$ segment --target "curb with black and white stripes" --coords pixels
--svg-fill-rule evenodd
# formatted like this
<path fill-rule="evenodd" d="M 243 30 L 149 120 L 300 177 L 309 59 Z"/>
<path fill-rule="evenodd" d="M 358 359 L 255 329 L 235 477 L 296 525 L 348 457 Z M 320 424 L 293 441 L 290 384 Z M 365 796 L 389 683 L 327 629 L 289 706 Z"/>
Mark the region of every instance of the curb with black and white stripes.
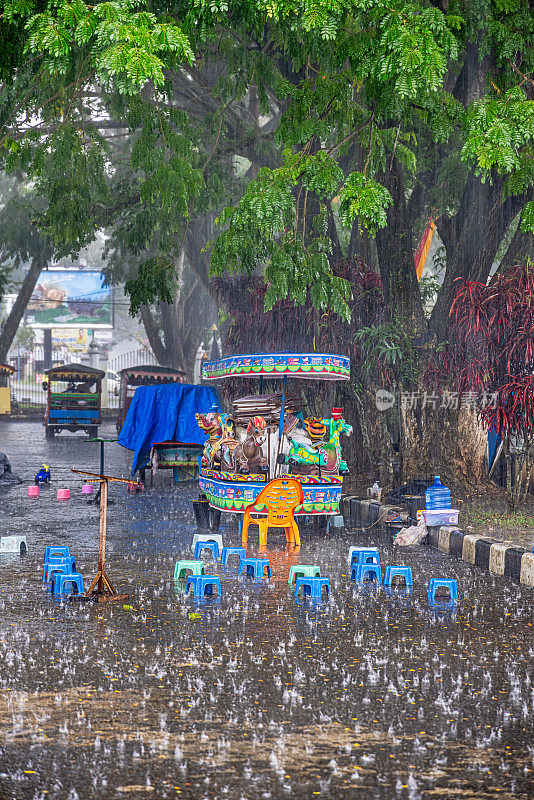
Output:
<path fill-rule="evenodd" d="M 497 575 L 505 576 L 524 585 L 534 587 L 534 552 L 505 541 L 482 535 L 464 533 L 454 527 L 428 527 L 427 543 L 443 552 Z M 346 527 L 368 528 L 381 523 L 390 508 L 376 501 L 363 500 L 352 496 L 343 496 L 341 503 L 341 511 L 345 520 Z"/>

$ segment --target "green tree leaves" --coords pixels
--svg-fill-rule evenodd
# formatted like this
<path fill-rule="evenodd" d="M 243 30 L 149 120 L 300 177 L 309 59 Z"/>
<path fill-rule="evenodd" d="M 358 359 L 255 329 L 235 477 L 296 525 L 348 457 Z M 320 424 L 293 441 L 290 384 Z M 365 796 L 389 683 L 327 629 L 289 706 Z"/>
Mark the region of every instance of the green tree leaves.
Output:
<path fill-rule="evenodd" d="M 534 102 L 527 99 L 524 88 L 519 86 L 511 89 L 502 97 L 492 97 L 474 102 L 467 111 L 466 120 L 467 138 L 462 150 L 462 158 L 474 160 L 482 176 L 494 170 L 501 175 L 509 175 L 528 167 L 532 160 L 534 141 Z"/>
<path fill-rule="evenodd" d="M 368 178 L 362 173 L 352 173 L 341 190 L 340 195 L 339 217 L 345 226 L 351 226 L 353 222 L 357 221 L 359 225 L 373 235 L 381 228 L 386 226 L 386 207 L 392 203 L 392 197 L 388 190 L 376 181 Z"/>
<path fill-rule="evenodd" d="M 32 4 L 17 2 L 6 3 L 8 18 L 25 17 L 28 34 L 26 52 L 45 56 L 50 70 L 65 73 L 70 59 L 77 48 L 82 51 L 83 61 L 101 83 L 109 88 L 113 87 L 124 94 L 134 94 L 149 81 L 158 87 L 164 84 L 164 69 L 170 65 L 169 58 L 191 63 L 194 59 L 189 39 L 175 22 L 160 22 L 153 13 L 146 10 L 143 0 L 112 0 L 91 5 L 80 0 L 50 2 L 44 12 L 32 14 Z"/>
<path fill-rule="evenodd" d="M 533 20 L 528 1 L 426 3 L 419 0 L 202 0 L 146 4 L 141 0 L 107 0 L 90 4 L 82 0 L 11 0 L 4 2 L 0 29 L 12 29 L 20 51 L 32 56 L 25 64 L 12 47 L 0 49 L 0 67 L 11 79 L 0 97 L 0 146 L 9 166 L 25 169 L 36 183 L 47 211 L 39 210 L 38 221 L 63 248 L 85 241 L 97 226 L 111 226 L 115 261 L 129 253 L 145 265 L 137 278 L 147 283 L 146 299 L 171 290 L 166 277 L 190 224 L 218 210 L 220 233 L 211 247 L 211 271 L 264 275 L 268 283 L 267 306 L 282 296 L 347 313 L 347 288 L 331 268 L 348 244 L 355 249 L 359 233 L 377 237 L 377 250 L 397 207 L 419 208 L 412 224 L 416 233 L 435 204 L 448 216 L 456 211 L 469 170 L 500 178 L 506 196 L 527 193 L 532 185 L 534 120 L 530 99 Z M 396 255 L 392 253 L 383 273 L 390 287 Z M 473 91 L 463 92 L 467 73 L 478 75 Z M 532 211 L 527 205 L 522 216 L 522 230 L 530 227 Z M 411 254 L 403 253 L 403 270 L 412 269 Z M 160 276 L 151 282 L 150 267 Z M 445 173 L 451 184 L 441 185 Z"/>

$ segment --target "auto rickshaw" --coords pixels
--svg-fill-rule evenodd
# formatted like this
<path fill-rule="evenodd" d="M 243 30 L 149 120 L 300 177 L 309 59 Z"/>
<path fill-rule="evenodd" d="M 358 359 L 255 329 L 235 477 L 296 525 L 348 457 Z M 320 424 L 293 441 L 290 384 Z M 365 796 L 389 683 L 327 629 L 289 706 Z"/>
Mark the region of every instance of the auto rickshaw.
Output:
<path fill-rule="evenodd" d="M 70 364 L 55 367 L 45 370 L 46 379 L 41 386 L 47 391 L 47 406 L 44 424 L 46 439 L 53 439 L 55 434 L 63 430 L 73 431 L 84 430 L 91 437 L 97 437 L 98 427 L 101 423 L 101 397 L 102 381 L 105 375 L 104 371 L 89 366 L 78 364 Z"/>

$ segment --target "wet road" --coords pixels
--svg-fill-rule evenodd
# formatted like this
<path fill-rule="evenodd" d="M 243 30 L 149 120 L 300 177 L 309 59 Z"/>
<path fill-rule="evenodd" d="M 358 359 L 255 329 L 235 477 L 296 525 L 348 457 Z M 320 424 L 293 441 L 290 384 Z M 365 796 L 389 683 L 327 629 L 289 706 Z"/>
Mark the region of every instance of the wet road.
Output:
<path fill-rule="evenodd" d="M 120 485 L 112 486 L 108 528 L 108 570 L 118 589 L 130 593 L 130 599 L 117 605 L 56 604 L 41 586 L 42 555 L 46 544 L 69 544 L 87 584 L 96 573 L 98 509 L 84 503 L 70 466 L 98 471 L 99 447 L 68 434 L 46 443 L 42 425 L 0 424 L 0 450 L 5 450 L 25 484 L 0 495 L 2 535 L 25 532 L 30 547 L 27 557 L 0 556 L 0 799 L 16 800 L 107 798 L 184 798 L 244 800 L 275 798 L 481 798 L 534 797 L 533 591 L 426 548 L 393 550 L 387 537 L 373 534 L 383 565 L 405 563 L 413 567 L 415 589 L 409 597 L 374 589 L 359 590 L 350 582 L 346 558 L 349 545 L 367 543 L 370 536 L 344 530 L 334 539 L 312 538 L 303 531 L 300 553 L 287 553 L 282 537 L 268 536 L 273 580 L 253 582 L 212 562 L 207 571 L 221 575 L 222 599 L 199 604 L 183 598 L 183 586 L 172 581 L 175 560 L 191 556 L 190 544 L 195 528 L 190 501 L 196 487 L 172 488 L 170 473 L 159 473 L 155 487 L 142 495 L 128 495 Z M 298 563 L 318 564 L 331 585 L 331 601 L 319 607 L 296 603 L 287 586 L 289 566 Z M 457 577 L 461 602 L 455 611 L 430 608 L 425 600 L 428 577 Z M 36 501 L 26 498 L 26 488 L 42 461 L 51 465 L 53 482 Z M 105 448 L 109 473 L 127 476 L 131 454 L 113 443 Z M 222 525 L 226 545 L 239 545 L 235 529 Z M 55 489 L 70 486 L 72 500 L 58 503 Z"/>

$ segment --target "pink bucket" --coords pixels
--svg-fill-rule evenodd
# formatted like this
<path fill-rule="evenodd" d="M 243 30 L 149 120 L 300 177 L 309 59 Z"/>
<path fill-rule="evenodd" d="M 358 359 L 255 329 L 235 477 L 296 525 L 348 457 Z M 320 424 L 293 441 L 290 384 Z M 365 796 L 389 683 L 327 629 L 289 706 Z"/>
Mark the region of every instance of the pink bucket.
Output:
<path fill-rule="evenodd" d="M 60 500 L 65 500 L 70 498 L 70 490 L 68 489 L 58 489 L 57 492 L 57 499 Z"/>
<path fill-rule="evenodd" d="M 81 490 L 82 495 L 89 495 L 93 494 L 93 492 L 94 488 L 92 484 L 86 484 L 82 485 Z"/>
<path fill-rule="evenodd" d="M 31 485 L 29 486 L 28 487 L 28 492 L 27 490 L 28 497 L 38 497 L 39 495 L 39 489 L 38 485 Z"/>

